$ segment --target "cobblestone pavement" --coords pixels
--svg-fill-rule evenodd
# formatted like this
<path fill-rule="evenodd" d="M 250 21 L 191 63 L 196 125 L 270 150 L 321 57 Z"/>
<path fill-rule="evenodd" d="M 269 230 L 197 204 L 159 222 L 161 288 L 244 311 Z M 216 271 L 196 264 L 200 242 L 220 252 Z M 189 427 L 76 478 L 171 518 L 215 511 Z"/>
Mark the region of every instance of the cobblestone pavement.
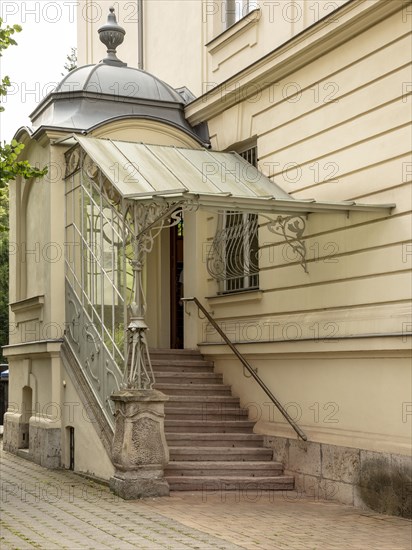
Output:
<path fill-rule="evenodd" d="M 1 521 L 0 546 L 1 550 L 34 548 L 47 549 L 146 549 L 217 549 L 234 550 L 239 549 L 338 550 L 410 550 L 412 543 L 412 524 L 406 520 L 364 512 L 345 506 L 302 498 L 290 493 L 284 495 L 276 493 L 248 494 L 208 492 L 200 493 L 173 493 L 171 497 L 126 502 L 116 497 L 105 487 L 63 470 L 47 470 L 16 456 L 1 451 L 0 461 L 1 483 Z"/>

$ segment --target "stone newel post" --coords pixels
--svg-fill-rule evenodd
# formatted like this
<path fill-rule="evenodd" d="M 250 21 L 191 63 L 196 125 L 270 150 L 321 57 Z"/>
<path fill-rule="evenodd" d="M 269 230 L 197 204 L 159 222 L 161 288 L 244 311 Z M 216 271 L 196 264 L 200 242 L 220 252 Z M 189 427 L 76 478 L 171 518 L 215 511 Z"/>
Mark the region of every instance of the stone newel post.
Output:
<path fill-rule="evenodd" d="M 111 398 L 115 403 L 115 431 L 112 454 L 112 460 L 115 467 L 115 474 L 110 480 L 110 488 L 119 496 L 124 499 L 134 499 L 157 496 L 168 496 L 170 487 L 163 477 L 164 468 L 170 458 L 164 432 L 164 403 L 169 398 L 157 390 L 126 389 L 113 394 Z"/>

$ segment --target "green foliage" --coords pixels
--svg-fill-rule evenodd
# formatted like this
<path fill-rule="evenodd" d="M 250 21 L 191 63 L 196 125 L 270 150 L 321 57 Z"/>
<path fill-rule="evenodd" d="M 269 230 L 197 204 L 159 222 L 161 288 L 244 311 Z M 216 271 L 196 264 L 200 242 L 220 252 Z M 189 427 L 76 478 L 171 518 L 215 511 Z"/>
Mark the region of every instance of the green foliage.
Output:
<path fill-rule="evenodd" d="M 0 58 L 3 54 L 2 55 L 2 51 L 6 49 L 12 45 L 17 45 L 17 42 L 12 37 L 14 34 L 22 31 L 22 28 L 18 25 L 14 25 L 11 27 L 7 25 L 3 28 L 3 21 L 0 17 Z M 7 89 L 10 85 L 10 80 L 8 76 L 2 78 L 0 86 L 0 95 L 4 97 L 7 93 Z M 4 107 L 0 106 L 0 112 L 4 111 Z"/>
<path fill-rule="evenodd" d="M 11 144 L 3 143 L 0 147 L 0 190 L 5 188 L 7 184 L 17 176 L 21 176 L 25 178 L 41 177 L 47 173 L 47 167 L 41 170 L 30 165 L 28 161 L 17 161 L 18 156 L 22 151 L 25 146 L 14 139 Z M 8 26 L 3 27 L 3 21 L 0 17 L 0 56 L 3 56 L 2 51 L 13 45 L 17 44 L 13 37 L 15 33 L 21 32 L 22 28 L 18 25 Z M 10 85 L 10 80 L 8 76 L 4 76 L 0 85 L 0 96 L 7 96 L 7 89 Z M 0 112 L 4 111 L 4 108 L 0 106 Z"/>
<path fill-rule="evenodd" d="M 35 177 L 43 177 L 47 172 L 47 168 L 39 169 L 30 165 L 28 161 L 18 161 L 17 159 L 24 147 L 24 144 L 20 143 L 13 139 L 10 145 L 5 143 L 0 147 L 0 189 L 4 188 L 10 180 L 14 180 L 16 176 L 21 176 L 27 179 Z"/>

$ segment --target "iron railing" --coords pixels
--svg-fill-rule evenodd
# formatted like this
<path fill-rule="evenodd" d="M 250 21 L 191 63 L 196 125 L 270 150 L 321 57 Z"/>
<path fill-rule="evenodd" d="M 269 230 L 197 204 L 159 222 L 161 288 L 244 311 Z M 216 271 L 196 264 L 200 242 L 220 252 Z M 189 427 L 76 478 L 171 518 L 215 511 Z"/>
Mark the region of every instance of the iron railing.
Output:
<path fill-rule="evenodd" d="M 247 370 L 274 404 L 283 416 L 302 440 L 307 441 L 307 436 L 290 416 L 282 405 L 262 380 L 243 355 L 235 346 L 215 320 L 199 301 L 196 297 L 191 297 L 189 298 L 183 298 L 182 301 L 189 302 L 194 302 L 198 308 L 205 316 L 209 322 L 217 332 Z"/>

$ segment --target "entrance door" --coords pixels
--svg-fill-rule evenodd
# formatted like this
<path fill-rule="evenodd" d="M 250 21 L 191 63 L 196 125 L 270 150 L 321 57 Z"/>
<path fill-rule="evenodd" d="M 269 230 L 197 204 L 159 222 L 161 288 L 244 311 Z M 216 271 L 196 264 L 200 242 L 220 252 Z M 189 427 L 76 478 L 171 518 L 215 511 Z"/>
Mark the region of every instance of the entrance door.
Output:
<path fill-rule="evenodd" d="M 74 427 L 69 427 L 69 469 L 74 471 L 75 442 L 74 435 Z"/>
<path fill-rule="evenodd" d="M 178 224 L 170 229 L 170 274 L 171 278 L 170 283 L 170 320 L 171 324 L 170 329 L 170 344 L 172 349 L 182 349 L 184 346 L 184 307 L 181 299 L 183 296 L 183 219 Z"/>

